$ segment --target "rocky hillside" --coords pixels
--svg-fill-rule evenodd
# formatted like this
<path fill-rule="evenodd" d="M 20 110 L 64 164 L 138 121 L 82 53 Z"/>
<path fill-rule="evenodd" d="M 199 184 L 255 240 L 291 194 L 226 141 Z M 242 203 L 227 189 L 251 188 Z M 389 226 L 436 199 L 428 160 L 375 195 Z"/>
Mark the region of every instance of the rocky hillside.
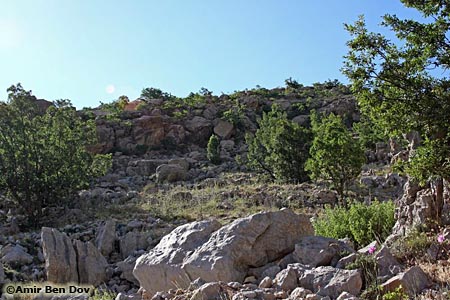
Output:
<path fill-rule="evenodd" d="M 324 205 L 336 206 L 338 199 L 337 193 L 319 183 L 283 184 L 270 182 L 249 171 L 245 164 L 247 149 L 244 135 L 255 133 L 262 114 L 276 104 L 286 113 L 289 119 L 303 126 L 310 126 L 309 114 L 313 110 L 341 115 L 349 128 L 361 118 L 353 97 L 346 87 L 333 81 L 308 87 L 291 86 L 269 90 L 260 88 L 219 96 L 204 91 L 181 99 L 163 93 L 160 98 L 143 97 L 134 101 L 117 102 L 94 109 L 84 109 L 78 112 L 83 118 L 96 120 L 99 143 L 90 147 L 91 152 L 112 154 L 113 164 L 108 174 L 92 183 L 90 188 L 79 192 L 77 199 L 67 208 L 48 207 L 46 227 L 35 229 L 23 228 L 24 212 L 0 194 L 0 285 L 6 287 L 15 282 L 65 284 L 70 282 L 95 286 L 95 299 L 137 300 L 142 299 L 167 300 L 282 299 L 376 299 L 375 295 L 397 293 L 400 285 L 404 296 L 425 299 L 448 299 L 449 266 L 450 262 L 449 227 L 440 229 L 441 242 L 436 242 L 435 235 L 415 235 L 409 240 L 402 237 L 406 231 L 432 217 L 434 201 L 432 186 L 419 186 L 393 171 L 390 162 L 406 159 L 417 143 L 417 136 L 407 136 L 409 144 L 400 145 L 394 141 L 378 142 L 366 151 L 367 162 L 357 180 L 350 188 L 350 197 L 368 204 L 376 200 L 397 200 L 396 223 L 391 236 L 383 243 L 377 241 L 358 247 L 348 239 L 334 239 L 315 235 L 312 222 L 322 214 Z M 215 165 L 207 160 L 206 145 L 212 133 L 219 137 L 221 164 Z M 450 223 L 449 194 L 446 186 L 445 222 Z M 380 289 L 372 292 L 368 283 L 374 275 Z M 87 295 L 77 297 L 70 295 L 65 299 L 87 299 Z M 49 104 L 41 100 L 43 108 Z"/>

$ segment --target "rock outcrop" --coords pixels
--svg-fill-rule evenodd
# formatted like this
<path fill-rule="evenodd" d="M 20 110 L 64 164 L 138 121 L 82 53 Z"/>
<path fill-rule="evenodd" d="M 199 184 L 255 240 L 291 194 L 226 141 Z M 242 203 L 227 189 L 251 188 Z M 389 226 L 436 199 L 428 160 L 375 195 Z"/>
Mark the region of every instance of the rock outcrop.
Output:
<path fill-rule="evenodd" d="M 42 245 L 45 262 L 45 267 L 48 281 L 55 283 L 77 283 L 98 285 L 107 279 L 106 270 L 108 263 L 97 248 L 90 242 L 82 242 L 76 239 L 73 246 L 71 239 L 66 235 L 53 228 L 43 227 L 41 234 Z"/>

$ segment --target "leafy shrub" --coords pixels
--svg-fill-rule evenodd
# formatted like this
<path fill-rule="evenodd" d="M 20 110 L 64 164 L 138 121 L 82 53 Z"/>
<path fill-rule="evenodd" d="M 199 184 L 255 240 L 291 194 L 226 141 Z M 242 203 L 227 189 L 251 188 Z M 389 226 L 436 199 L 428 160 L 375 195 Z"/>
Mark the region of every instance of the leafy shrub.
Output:
<path fill-rule="evenodd" d="M 394 205 L 393 201 L 385 202 L 374 201 L 371 205 L 365 205 L 361 203 L 352 204 L 348 210 L 341 208 L 326 208 L 325 213 L 318 218 L 313 224 L 316 234 L 319 235 L 338 239 L 347 237 L 353 240 L 359 246 L 368 244 L 374 240 L 383 241 L 390 233 L 395 222 L 394 217 Z"/>
<path fill-rule="evenodd" d="M 96 288 L 93 295 L 89 297 L 89 299 L 94 300 L 113 300 L 116 298 L 116 294 L 110 291 L 105 291 L 97 289 Z"/>
<path fill-rule="evenodd" d="M 213 134 L 210 138 L 207 145 L 207 157 L 209 161 L 215 164 L 219 164 L 220 162 L 220 158 L 219 147 L 220 143 L 218 138 L 217 136 Z"/>
<path fill-rule="evenodd" d="M 15 201 L 24 211 L 29 218 L 30 225 L 40 225 L 45 209 L 52 206 L 68 205 L 76 191 L 87 187 L 93 178 L 103 175 L 110 166 L 111 162 L 111 155 L 95 155 L 86 149 L 96 142 L 96 128 L 93 120 L 84 121 L 78 116 L 74 107 L 66 100 L 61 100 L 56 102 L 44 112 L 36 105 L 35 98 L 30 91 L 26 91 L 19 85 L 8 88 L 8 103 L 0 102 L 0 189 L 6 190 L 9 197 Z"/>
<path fill-rule="evenodd" d="M 360 121 L 353 124 L 353 129 L 358 135 L 358 137 L 362 145 L 366 148 L 375 150 L 376 144 L 378 142 L 382 142 L 387 140 L 388 138 L 387 136 L 380 127 L 378 123 L 371 121 L 367 116 L 363 115 Z"/>
<path fill-rule="evenodd" d="M 177 98 L 170 93 L 164 92 L 160 89 L 151 87 L 152 88 L 144 88 L 141 92 L 141 98 L 145 100 L 146 101 L 153 99 L 174 100 L 172 99 Z"/>
<path fill-rule="evenodd" d="M 391 292 L 388 292 L 382 296 L 382 300 L 407 300 L 409 299 L 408 295 L 404 292 L 402 287 L 400 285 L 398 288 Z"/>
<path fill-rule="evenodd" d="M 358 255 L 354 262 L 346 266 L 346 269 L 351 270 L 356 269 L 360 269 L 363 281 L 363 289 L 369 289 L 371 294 L 378 292 L 377 287 L 378 268 L 376 260 L 373 255 L 365 254 L 358 254 Z"/>
<path fill-rule="evenodd" d="M 427 257 L 427 249 L 429 249 L 432 244 L 425 232 L 421 232 L 417 227 L 409 232 L 406 236 L 396 241 L 392 246 L 391 250 L 393 255 L 405 262 L 410 262 L 415 260 L 418 258 L 422 258 Z"/>
<path fill-rule="evenodd" d="M 248 160 L 248 166 L 256 171 L 260 171 L 268 175 L 274 180 L 293 182 L 301 182 L 306 181 L 308 177 L 304 169 L 305 162 L 309 156 L 309 147 L 311 139 L 311 135 L 310 131 L 287 119 L 286 113 L 282 112 L 278 106 L 274 105 L 271 111 L 263 114 L 262 120 L 258 121 L 259 127 L 254 136 L 247 135 L 246 139 L 249 149 L 247 156 Z"/>
<path fill-rule="evenodd" d="M 314 111 L 311 115 L 312 130 L 314 134 L 314 138 L 310 150 L 310 157 L 306 163 L 306 170 L 309 171 L 312 179 L 328 181 L 332 183 L 331 187 L 337 191 L 344 206 L 346 207 L 345 196 L 349 183 L 357 177 L 365 160 L 364 152 L 358 141 L 353 138 L 352 134 L 345 126 L 340 116 L 337 116 L 332 113 L 319 119 L 317 114 Z"/>
<path fill-rule="evenodd" d="M 246 107 L 242 104 L 236 99 L 235 101 L 234 99 L 234 103 L 233 107 L 223 112 L 222 117 L 222 119 L 227 121 L 231 123 L 236 127 L 241 127 L 242 123 L 242 119 L 243 119 L 245 115 L 244 111 Z"/>

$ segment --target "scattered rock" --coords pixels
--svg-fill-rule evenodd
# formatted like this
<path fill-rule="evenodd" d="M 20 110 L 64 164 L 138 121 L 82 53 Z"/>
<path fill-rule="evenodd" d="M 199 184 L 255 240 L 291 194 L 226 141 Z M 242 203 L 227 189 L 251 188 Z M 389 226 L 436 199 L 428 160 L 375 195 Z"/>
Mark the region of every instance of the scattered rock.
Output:
<path fill-rule="evenodd" d="M 340 294 L 339 297 L 335 300 L 359 300 L 359 298 L 347 292 L 342 292 L 341 296 Z"/>
<path fill-rule="evenodd" d="M 375 258 L 377 262 L 378 268 L 378 275 L 382 277 L 389 277 L 389 278 L 399 273 L 403 267 L 401 265 L 396 258 L 392 255 L 390 251 L 386 246 L 382 246 L 380 250 L 375 254 Z"/>
<path fill-rule="evenodd" d="M 289 299 L 295 300 L 304 298 L 309 295 L 312 294 L 312 291 L 309 290 L 302 287 L 298 287 L 294 289 L 289 296 Z"/>
<path fill-rule="evenodd" d="M 328 266 L 311 269 L 306 269 L 300 265 L 295 264 L 295 268 L 299 274 L 299 285 L 316 293 L 322 296 L 328 296 L 332 298 L 336 298 L 344 291 L 354 294 L 359 294 L 362 287 L 362 278 L 360 272 L 357 270 L 348 270 L 338 269 Z"/>

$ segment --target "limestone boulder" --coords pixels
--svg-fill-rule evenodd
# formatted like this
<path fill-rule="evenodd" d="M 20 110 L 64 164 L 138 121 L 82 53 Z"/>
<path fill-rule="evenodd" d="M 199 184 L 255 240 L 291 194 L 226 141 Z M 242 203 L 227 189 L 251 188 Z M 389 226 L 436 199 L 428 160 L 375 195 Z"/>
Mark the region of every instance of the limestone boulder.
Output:
<path fill-rule="evenodd" d="M 118 262 L 117 265 L 118 270 L 121 272 L 120 278 L 127 280 L 136 284 L 139 284 L 136 278 L 134 277 L 133 273 L 134 265 L 135 267 L 136 258 L 130 256 L 123 261 Z"/>
<path fill-rule="evenodd" d="M 323 266 L 312 269 L 308 269 L 304 266 L 300 264 L 293 264 L 291 268 L 295 268 L 298 274 L 298 285 L 322 296 L 327 296 L 333 299 L 337 298 L 343 292 L 347 292 L 353 295 L 357 295 L 360 293 L 362 286 L 362 277 L 359 270 L 346 270 L 334 268 L 330 266 Z"/>
<path fill-rule="evenodd" d="M 403 268 L 403 267 L 397 259 L 391 254 L 390 250 L 386 246 L 382 246 L 379 251 L 375 254 L 375 258 L 377 263 L 378 271 L 378 275 L 384 277 L 389 277 L 389 278 L 399 273 Z"/>
<path fill-rule="evenodd" d="M 187 179 L 188 177 L 188 173 L 184 167 L 178 164 L 165 164 L 158 166 L 156 170 L 156 177 L 158 182 L 172 182 L 183 181 Z"/>
<path fill-rule="evenodd" d="M 301 237 L 313 234 L 313 229 L 308 217 L 304 215 L 298 215 L 287 208 L 276 212 L 263 212 L 244 218 L 239 219 L 220 228 L 218 223 L 214 221 L 207 221 L 190 223 L 177 228 L 170 234 L 163 238 L 159 244 L 147 254 L 142 256 L 138 259 L 133 273 L 140 283 L 141 287 L 153 294 L 157 292 L 177 287 L 187 288 L 191 278 L 200 278 L 208 282 L 224 281 L 229 282 L 242 282 L 251 267 L 260 267 L 283 257 L 294 250 L 295 245 Z"/>
<path fill-rule="evenodd" d="M 166 160 L 154 159 L 141 159 L 139 160 L 134 160 L 129 162 L 127 168 L 126 167 L 126 172 L 128 176 L 150 176 L 154 174 L 155 173 L 158 166 L 167 163 L 167 161 Z"/>
<path fill-rule="evenodd" d="M 133 127 L 132 134 L 137 144 L 143 145 L 151 147 L 160 146 L 162 141 L 166 135 L 166 131 L 165 129 L 168 124 L 168 119 L 162 116 L 158 115 L 146 115 L 133 120 Z"/>
<path fill-rule="evenodd" d="M 293 253 L 293 257 L 296 262 L 312 267 L 334 265 L 337 263 L 340 258 L 341 253 L 353 253 L 355 251 L 342 241 L 330 238 L 318 236 L 309 236 L 305 237 L 302 237 L 300 241 L 295 245 L 295 249 Z"/>
<path fill-rule="evenodd" d="M 26 249 L 19 245 L 14 245 L 8 244 L 8 245 L 4 247 L 1 251 L 0 255 L 1 257 L 0 261 L 7 264 L 11 266 L 20 266 L 29 264 L 33 261 L 33 257 L 29 254 L 26 251 Z"/>
<path fill-rule="evenodd" d="M 189 299 L 194 300 L 218 300 L 227 299 L 224 291 L 219 282 L 212 282 L 210 283 L 206 283 L 196 290 L 194 291 L 192 297 Z"/>
<path fill-rule="evenodd" d="M 275 281 L 277 286 L 281 289 L 287 292 L 289 292 L 293 290 L 298 287 L 298 277 L 295 268 L 288 267 L 288 268 L 283 270 L 276 275 Z"/>
<path fill-rule="evenodd" d="M 107 280 L 106 271 L 108 264 L 106 260 L 102 255 L 98 249 L 90 242 L 82 242 L 75 239 L 74 246 L 77 256 L 77 266 L 79 277 L 79 283 L 84 284 L 91 284 L 97 286 Z"/>
<path fill-rule="evenodd" d="M 156 246 L 146 254 L 138 258 L 133 273 L 134 277 L 139 281 L 140 285 L 152 295 L 159 291 L 165 291 L 171 288 L 175 288 L 179 284 L 184 287 L 189 286 L 191 277 L 181 268 L 184 259 L 198 247 L 205 243 L 213 232 L 220 228 L 220 223 L 213 220 L 206 220 L 208 221 L 193 222 L 178 227 L 169 234 L 163 237 L 158 245 Z"/>
<path fill-rule="evenodd" d="M 149 233 L 133 231 L 126 233 L 122 238 L 121 238 L 119 243 L 121 256 L 125 259 L 126 258 L 135 251 L 138 250 L 145 250 L 148 246 L 148 240 L 150 236 Z"/>
<path fill-rule="evenodd" d="M 214 133 L 222 139 L 228 139 L 233 135 L 234 131 L 234 125 L 231 123 L 227 121 L 219 119 L 213 129 Z"/>
<path fill-rule="evenodd" d="M 381 286 L 385 292 L 389 292 L 394 291 L 400 286 L 402 286 L 404 291 L 411 297 L 415 296 L 423 290 L 431 285 L 431 281 L 425 273 L 419 266 L 414 266 L 409 269 L 393 277 L 381 285 Z"/>
<path fill-rule="evenodd" d="M 59 283 L 78 282 L 77 262 L 76 253 L 72 245 L 70 238 L 66 235 L 53 228 L 43 227 L 41 234 L 43 253 L 45 261 L 45 265 L 47 280 L 54 283 Z"/>
<path fill-rule="evenodd" d="M 186 121 L 185 126 L 189 133 L 190 133 L 189 140 L 192 143 L 196 143 L 202 147 L 206 146 L 207 142 L 213 131 L 212 125 L 211 121 L 199 116 L 195 116 L 193 119 Z"/>
<path fill-rule="evenodd" d="M 107 257 L 108 256 L 113 252 L 114 248 L 114 244 L 117 238 L 116 229 L 116 222 L 113 220 L 108 220 L 101 226 L 96 236 L 95 243 L 101 254 Z"/>

